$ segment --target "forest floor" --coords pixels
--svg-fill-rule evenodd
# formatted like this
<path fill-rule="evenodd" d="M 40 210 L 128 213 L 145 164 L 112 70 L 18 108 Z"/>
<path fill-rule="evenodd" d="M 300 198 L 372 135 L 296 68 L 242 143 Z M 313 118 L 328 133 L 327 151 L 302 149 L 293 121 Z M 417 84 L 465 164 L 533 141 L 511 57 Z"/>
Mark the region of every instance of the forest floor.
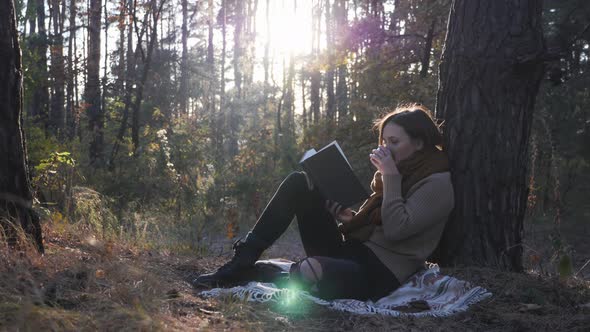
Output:
<path fill-rule="evenodd" d="M 446 318 L 397 318 L 377 316 L 362 316 L 330 311 L 319 306 L 306 314 L 288 312 L 265 304 L 254 304 L 228 299 L 205 299 L 198 296 L 198 291 L 192 288 L 189 282 L 195 275 L 213 269 L 226 260 L 229 253 L 210 252 L 206 257 L 175 253 L 164 250 L 147 250 L 123 243 L 102 242 L 82 231 L 58 231 L 45 226 L 46 255 L 40 256 L 30 251 L 19 252 L 0 250 L 0 330 L 36 331 L 41 330 L 66 331 L 95 330 L 175 330 L 318 331 L 373 331 L 388 330 L 421 331 L 456 330 L 489 331 L 577 331 L 590 330 L 590 280 L 581 278 L 562 279 L 533 273 L 517 274 L 482 268 L 465 268 L 443 269 L 443 273 L 450 274 L 486 288 L 493 293 L 492 297 L 475 305 L 468 311 Z M 276 251 L 272 251 L 266 256 L 295 258 L 302 253 L 292 234 L 281 239 Z"/>

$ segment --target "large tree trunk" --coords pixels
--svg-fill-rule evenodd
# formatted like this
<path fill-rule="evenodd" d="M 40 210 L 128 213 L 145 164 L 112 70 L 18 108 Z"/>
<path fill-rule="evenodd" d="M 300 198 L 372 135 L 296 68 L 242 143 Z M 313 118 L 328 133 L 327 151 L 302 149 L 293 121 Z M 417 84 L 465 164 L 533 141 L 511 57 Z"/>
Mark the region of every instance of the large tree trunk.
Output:
<path fill-rule="evenodd" d="M 32 195 L 27 170 L 27 157 L 23 131 L 21 126 L 22 120 L 22 105 L 23 101 L 22 84 L 23 76 L 21 58 L 21 53 L 16 25 L 15 6 L 12 0 L 0 1 L 0 77 L 3 77 L 0 81 L 0 155 L 4 157 L 0 165 L 0 223 L 8 237 L 9 244 L 14 244 L 16 232 L 8 223 L 12 221 L 21 226 L 25 233 L 33 239 L 39 250 L 43 253 L 42 233 L 38 216 L 32 211 Z"/>
<path fill-rule="evenodd" d="M 102 0 L 90 0 L 89 16 L 88 39 L 87 81 L 85 91 L 85 100 L 88 105 L 88 119 L 91 138 L 89 149 L 89 157 L 90 163 L 94 165 L 102 163 L 103 156 L 104 122 L 104 114 L 101 108 L 101 97 L 99 71 L 100 67 L 101 4 Z"/>
<path fill-rule="evenodd" d="M 541 58 L 544 51 L 542 24 L 542 0 L 510 1 L 506 0 L 488 1 L 455 0 L 452 5 L 446 43 L 440 67 L 440 83 L 437 99 L 437 117 L 445 119 L 444 144 L 449 155 L 455 194 L 455 208 L 445 231 L 437 256 L 442 264 L 469 264 L 493 266 L 518 271 L 522 269 L 522 243 L 523 221 L 528 193 L 526 177 L 528 143 L 535 99 L 544 70 Z"/>

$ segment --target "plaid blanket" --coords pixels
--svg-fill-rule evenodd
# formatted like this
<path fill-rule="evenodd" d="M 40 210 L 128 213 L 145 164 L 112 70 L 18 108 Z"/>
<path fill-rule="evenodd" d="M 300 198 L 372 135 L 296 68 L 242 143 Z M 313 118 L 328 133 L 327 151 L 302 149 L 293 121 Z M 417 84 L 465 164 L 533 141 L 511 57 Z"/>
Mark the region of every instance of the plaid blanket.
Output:
<path fill-rule="evenodd" d="M 493 295 L 484 288 L 472 285 L 468 282 L 449 276 L 441 274 L 439 268 L 436 264 L 429 264 L 426 269 L 415 274 L 397 290 L 375 302 L 350 299 L 340 299 L 328 301 L 315 297 L 304 291 L 281 288 L 272 283 L 251 282 L 243 286 L 238 286 L 231 288 L 215 288 L 210 290 L 202 291 L 199 295 L 206 297 L 230 296 L 243 300 L 254 302 L 273 302 L 280 305 L 298 303 L 303 305 L 307 301 L 335 310 L 365 315 L 377 314 L 390 316 L 443 317 L 467 310 L 470 306 Z M 280 260 L 269 261 L 287 272 L 291 263 Z"/>

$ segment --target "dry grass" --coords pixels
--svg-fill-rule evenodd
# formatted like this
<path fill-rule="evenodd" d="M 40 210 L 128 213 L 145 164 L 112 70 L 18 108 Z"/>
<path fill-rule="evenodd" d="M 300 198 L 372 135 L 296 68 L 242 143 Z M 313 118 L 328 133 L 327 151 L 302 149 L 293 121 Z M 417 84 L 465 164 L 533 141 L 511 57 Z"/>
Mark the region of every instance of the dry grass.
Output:
<path fill-rule="evenodd" d="M 200 298 L 187 281 L 197 274 L 220 265 L 225 258 L 213 257 L 194 257 L 161 251 L 148 250 L 120 241 L 101 241 L 92 236 L 89 231 L 71 226 L 54 229 L 44 226 L 46 253 L 42 258 L 31 247 L 16 251 L 3 247 L 0 251 L 0 330 L 51 331 L 120 330 L 173 330 L 320 331 L 377 331 L 386 330 L 421 331 L 462 330 L 519 331 L 524 330 L 581 331 L 590 329 L 590 282 L 577 279 L 561 279 L 542 277 L 531 274 L 514 274 L 479 268 L 460 268 L 443 271 L 486 287 L 495 294 L 492 298 L 475 306 L 468 312 L 441 319 L 430 318 L 422 319 L 359 316 L 329 311 L 320 307 L 292 310 L 260 304 L 251 304 L 229 298 L 211 300 Z"/>

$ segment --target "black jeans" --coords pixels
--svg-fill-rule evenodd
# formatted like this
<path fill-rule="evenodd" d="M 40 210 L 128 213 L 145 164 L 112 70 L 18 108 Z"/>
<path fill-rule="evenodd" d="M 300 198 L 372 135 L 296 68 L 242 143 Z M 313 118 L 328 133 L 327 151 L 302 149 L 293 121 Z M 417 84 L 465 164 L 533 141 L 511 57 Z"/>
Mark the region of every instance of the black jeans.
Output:
<path fill-rule="evenodd" d="M 268 248 L 282 235 L 296 215 L 301 239 L 306 255 L 321 264 L 321 278 L 308 285 L 319 296 L 327 299 L 336 298 L 353 298 L 362 300 L 371 299 L 375 300 L 388 294 L 400 285 L 393 273 L 379 260 L 369 248 L 357 241 L 344 241 L 342 236 L 333 217 L 325 207 L 326 200 L 316 187 L 310 191 L 305 174 L 301 172 L 293 172 L 284 179 L 255 225 L 248 235 L 245 241 L 251 241 L 264 248 Z M 299 278 L 300 268 L 305 259 L 294 265 L 291 271 L 295 280 Z"/>

